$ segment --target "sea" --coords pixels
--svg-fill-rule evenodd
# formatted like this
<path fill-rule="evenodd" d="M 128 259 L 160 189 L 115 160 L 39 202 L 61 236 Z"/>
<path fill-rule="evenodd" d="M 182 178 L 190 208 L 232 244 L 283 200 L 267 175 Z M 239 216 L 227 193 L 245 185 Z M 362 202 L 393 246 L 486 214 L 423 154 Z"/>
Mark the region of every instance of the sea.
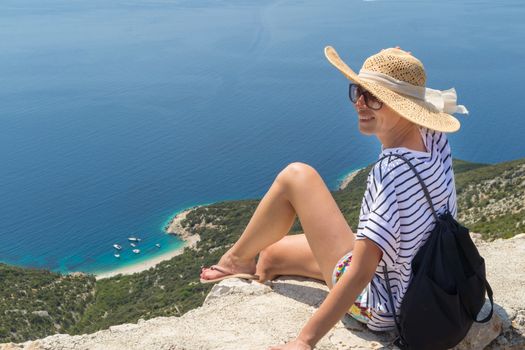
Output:
<path fill-rule="evenodd" d="M 381 148 L 376 138 L 358 134 L 356 116 L 348 98 L 348 81 L 324 59 L 323 48 L 331 44 L 352 69 L 359 70 L 364 59 L 383 48 L 399 45 L 421 59 L 426 68 L 428 86 L 437 89 L 457 88 L 459 102 L 470 110 L 469 116 L 458 115 L 463 128 L 449 137 L 454 157 L 474 162 L 493 163 L 525 157 L 525 100 L 522 87 L 525 80 L 525 3 L 521 0 L 375 0 L 290 0 L 284 1 L 262 0 L 1 0 L 0 5 L 0 261 L 19 266 L 44 268 L 59 272 L 102 273 L 144 261 L 182 246 L 180 239 L 164 233 L 164 227 L 176 213 L 193 206 L 230 200 L 262 198 L 278 172 L 291 162 L 305 162 L 316 168 L 332 191 L 345 175 L 376 160 Z M 127 240 L 129 236 L 141 237 L 140 254 L 133 254 Z M 123 245 L 120 259 L 114 258 L 113 244 Z"/>

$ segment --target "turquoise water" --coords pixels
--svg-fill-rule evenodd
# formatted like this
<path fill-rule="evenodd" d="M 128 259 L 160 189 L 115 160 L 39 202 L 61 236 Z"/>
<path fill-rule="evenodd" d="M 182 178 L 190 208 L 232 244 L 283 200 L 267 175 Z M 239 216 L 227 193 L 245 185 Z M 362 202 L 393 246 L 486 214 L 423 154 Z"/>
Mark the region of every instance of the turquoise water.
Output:
<path fill-rule="evenodd" d="M 347 81 L 323 59 L 323 46 L 332 44 L 351 67 L 358 69 L 366 57 L 384 47 L 398 45 L 411 51 L 425 63 L 430 87 L 444 89 L 455 86 L 461 103 L 470 108 L 470 116 L 462 118 L 462 131 L 450 136 L 454 157 L 481 162 L 496 162 L 525 157 L 523 102 L 520 85 L 525 76 L 525 5 L 520 1 L 281 1 L 153 1 L 5 0 L 0 3 L 0 197 L 0 261 L 23 266 L 45 267 L 57 271 L 107 271 L 181 246 L 179 239 L 163 234 L 163 226 L 175 212 L 197 204 L 262 196 L 284 165 L 298 160 L 315 166 L 332 190 L 345 173 L 374 161 L 380 149 L 377 140 L 358 134 L 355 117 L 347 97 Z M 124 244 L 131 234 L 143 238 L 140 256 L 126 250 L 119 261 L 113 257 L 112 243 Z"/>

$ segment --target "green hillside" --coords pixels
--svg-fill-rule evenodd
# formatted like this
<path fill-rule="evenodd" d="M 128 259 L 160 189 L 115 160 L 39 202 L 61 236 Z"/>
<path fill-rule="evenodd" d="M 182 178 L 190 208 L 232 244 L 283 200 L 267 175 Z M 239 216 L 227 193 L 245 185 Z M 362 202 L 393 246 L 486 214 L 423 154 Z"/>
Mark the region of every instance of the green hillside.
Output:
<path fill-rule="evenodd" d="M 189 213 L 183 224 L 187 229 L 200 235 L 201 240 L 195 249 L 185 249 L 184 253 L 143 272 L 127 276 L 119 276 L 97 281 L 91 276 L 78 275 L 64 276 L 46 271 L 19 268 L 0 264 L 0 342 L 18 342 L 39 338 L 59 332 L 75 334 L 88 333 L 114 325 L 160 316 L 180 315 L 201 305 L 212 286 L 199 284 L 198 278 L 201 266 L 214 264 L 242 233 L 257 205 L 259 200 L 243 200 L 222 202 L 198 208 Z M 454 161 L 458 197 L 459 219 L 470 227 L 472 231 L 482 233 L 485 238 L 508 237 L 525 231 L 523 227 L 525 215 L 525 159 L 493 165 L 477 164 L 458 160 Z M 355 230 L 368 172 L 368 168 L 359 172 L 345 189 L 333 192 L 334 197 L 351 226 Z M 302 232 L 300 223 L 296 222 L 290 234 Z"/>
<path fill-rule="evenodd" d="M 456 178 L 458 201 L 458 219 L 469 227 L 471 231 L 481 233 L 484 239 L 503 238 L 508 238 L 525 231 L 525 159 L 492 165 L 488 165 L 457 174 Z"/>
<path fill-rule="evenodd" d="M 78 322 L 82 317 L 87 305 L 92 304 L 95 291 L 95 277 L 78 274 L 70 275 L 62 275 L 43 270 L 21 268 L 0 264 L 0 342 L 17 341 L 40 338 L 53 333 L 65 332 Z"/>

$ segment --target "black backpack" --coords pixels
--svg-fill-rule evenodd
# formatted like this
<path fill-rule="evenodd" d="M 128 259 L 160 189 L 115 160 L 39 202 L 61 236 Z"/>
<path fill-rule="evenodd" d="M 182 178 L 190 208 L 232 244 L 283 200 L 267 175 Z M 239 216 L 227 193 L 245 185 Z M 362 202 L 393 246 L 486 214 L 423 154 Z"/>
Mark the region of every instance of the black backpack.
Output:
<path fill-rule="evenodd" d="M 435 350 L 449 349 L 455 346 L 466 336 L 473 322 L 485 323 L 491 319 L 493 312 L 493 292 L 486 279 L 485 264 L 470 236 L 468 229 L 459 224 L 448 211 L 438 216 L 434 208 L 427 188 L 414 166 L 406 157 L 396 154 L 391 154 L 380 159 L 380 161 L 391 156 L 403 159 L 417 176 L 435 218 L 436 224 L 428 239 L 416 254 L 411 264 L 413 276 L 401 303 L 399 315 L 396 315 L 387 269 L 383 267 L 384 277 L 389 295 L 389 302 L 394 315 L 398 336 L 395 343 L 400 349 Z M 485 293 L 487 293 L 491 304 L 490 313 L 483 319 L 478 321 L 477 316 L 485 302 Z"/>

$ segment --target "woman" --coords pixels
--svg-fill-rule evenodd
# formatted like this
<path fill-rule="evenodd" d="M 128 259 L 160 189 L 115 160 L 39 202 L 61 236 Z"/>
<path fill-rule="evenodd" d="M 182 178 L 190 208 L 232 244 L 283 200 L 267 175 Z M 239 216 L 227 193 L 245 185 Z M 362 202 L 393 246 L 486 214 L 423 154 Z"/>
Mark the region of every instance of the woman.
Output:
<path fill-rule="evenodd" d="M 387 156 L 396 153 L 405 156 L 416 168 L 429 190 L 434 206 L 440 214 L 447 210 L 456 215 L 455 185 L 449 146 L 444 132 L 456 132 L 461 125 L 450 113 L 468 113 L 465 107 L 456 105 L 455 89 L 441 91 L 425 88 L 426 75 L 422 63 L 408 52 L 403 51 L 399 47 L 386 49 L 368 58 L 357 75 L 339 57 L 333 47 L 325 47 L 325 54 L 329 61 L 351 81 L 349 94 L 357 113 L 360 133 L 374 135 L 381 141 L 382 149 L 379 159 L 369 174 L 356 235 L 352 231 L 319 174 L 311 167 L 302 163 L 292 163 L 280 172 L 258 206 L 241 237 L 222 257 L 218 264 L 201 271 L 201 282 L 206 283 L 236 276 L 266 281 L 280 275 L 298 275 L 324 280 L 330 291 L 324 302 L 308 321 L 294 341 L 270 349 L 310 349 L 347 313 L 377 331 L 393 329 L 394 323 L 382 271 L 383 266 L 387 266 L 396 310 L 398 310 L 411 278 L 411 261 L 430 233 L 435 223 L 430 209 L 415 175 L 401 159 Z M 297 215 L 300 220 L 305 234 L 286 236 Z M 260 253 L 259 260 L 255 264 L 255 256 Z"/>

